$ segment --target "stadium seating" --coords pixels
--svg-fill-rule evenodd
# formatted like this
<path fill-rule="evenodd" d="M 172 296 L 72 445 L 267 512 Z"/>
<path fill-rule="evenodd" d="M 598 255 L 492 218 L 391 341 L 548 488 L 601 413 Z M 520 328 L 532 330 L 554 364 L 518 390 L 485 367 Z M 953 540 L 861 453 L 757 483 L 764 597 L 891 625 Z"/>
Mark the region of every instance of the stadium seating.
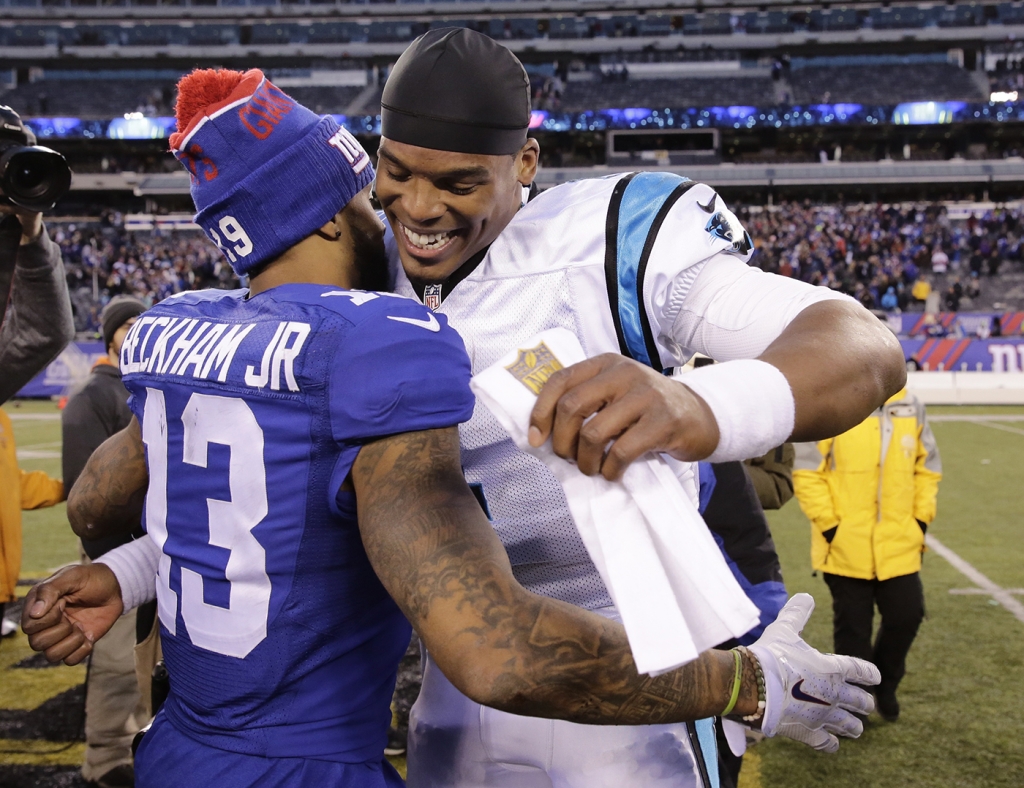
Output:
<path fill-rule="evenodd" d="M 187 43 L 192 46 L 215 47 L 227 44 L 238 43 L 238 26 L 227 24 L 206 24 L 198 24 L 191 28 L 186 28 Z"/>
<path fill-rule="evenodd" d="M 840 8 L 840 9 L 821 10 L 817 9 L 810 12 L 808 24 L 809 29 L 816 31 L 844 31 L 855 30 L 861 27 L 862 23 L 861 17 L 857 10 Z"/>
<path fill-rule="evenodd" d="M 184 45 L 188 43 L 187 29 L 176 25 L 140 23 L 126 29 L 124 43 L 129 46 L 140 46 L 147 47 L 166 46 L 171 44 Z"/>
<path fill-rule="evenodd" d="M 843 102 L 884 105 L 914 101 L 980 101 L 988 99 L 966 70 L 947 63 L 905 63 L 896 67 L 883 65 L 839 66 L 818 66 L 798 69 L 794 68 L 789 78 L 793 103 Z"/>
<path fill-rule="evenodd" d="M 46 80 L 25 84 L 3 94 L 2 101 L 26 117 L 56 115 L 82 118 L 109 119 L 152 105 L 157 114 L 170 115 L 170 102 L 163 99 L 173 97 L 168 91 L 173 87 L 173 81 L 140 79 L 106 79 L 102 80 Z"/>
<path fill-rule="evenodd" d="M 305 33 L 308 29 L 296 24 L 277 22 L 275 23 L 262 23 L 252 25 L 250 38 L 248 42 L 255 45 L 267 45 L 301 43 L 305 40 Z"/>
<path fill-rule="evenodd" d="M 928 28 L 974 28 L 982 25 L 1024 25 L 1024 3 L 935 5 L 901 4 L 868 8 L 769 8 L 731 13 L 701 9 L 699 3 L 683 9 L 641 11 L 599 17 L 595 12 L 568 14 L 556 11 L 540 17 L 506 16 L 508 5 L 491 6 L 483 0 L 464 16 L 427 22 L 410 18 L 424 12 L 420 5 L 434 0 L 400 0 L 408 19 L 392 15 L 369 22 L 342 22 L 325 18 L 326 6 L 342 4 L 349 12 L 362 5 L 396 0 L 0 0 L 0 7 L 120 5 L 201 7 L 218 5 L 234 9 L 254 8 L 259 14 L 281 5 L 279 11 L 306 6 L 307 13 L 317 6 L 312 25 L 300 25 L 286 19 L 269 22 L 236 22 L 230 40 L 258 46 L 310 43 L 342 43 L 364 41 L 387 43 L 409 41 L 427 29 L 443 26 L 466 26 L 483 31 L 498 39 L 515 40 L 539 39 L 570 40 L 601 38 L 662 38 L 670 36 L 728 36 L 734 34 L 781 35 L 800 31 L 917 30 Z M 66 46 L 115 46 L 123 43 L 156 47 L 182 43 L 197 43 L 192 32 L 205 25 L 190 26 L 127 20 L 124 25 L 109 25 L 99 21 L 66 27 L 33 23 L 0 29 L 0 39 L 13 46 L 61 43 Z M 347 25 L 366 31 L 361 35 Z"/>
<path fill-rule="evenodd" d="M 949 221 L 941 205 L 885 206 L 876 204 L 854 205 L 817 205 L 786 203 L 770 209 L 749 211 L 740 207 L 736 210 L 759 247 L 751 262 L 762 269 L 820 284 L 848 293 L 870 308 L 880 307 L 880 297 L 890 285 L 897 289 L 902 309 L 923 310 L 923 303 L 914 303 L 910 296 L 910 287 L 919 276 L 927 276 L 940 293 L 958 281 L 965 292 L 955 308 L 977 310 L 997 309 L 996 304 L 1024 302 L 1021 241 L 1016 237 L 1022 214 L 1020 208 L 990 212 L 973 221 Z M 988 263 L 973 277 L 971 261 L 977 247 L 983 249 L 996 260 L 997 276 Z M 950 258 L 949 270 L 940 274 L 931 272 L 931 254 L 939 246 Z M 846 263 L 846 251 L 852 252 L 852 262 Z"/>
<path fill-rule="evenodd" d="M 319 114 L 342 114 L 365 88 L 350 86 L 341 87 L 327 86 L 296 86 L 286 88 L 285 91 L 296 100 Z"/>
<path fill-rule="evenodd" d="M 651 79 L 630 79 L 626 81 L 606 81 L 568 82 L 563 93 L 561 109 L 568 112 L 624 107 L 675 108 L 737 105 L 754 106 L 770 106 L 775 104 L 774 87 L 769 77 L 704 77 L 698 78 Z"/>

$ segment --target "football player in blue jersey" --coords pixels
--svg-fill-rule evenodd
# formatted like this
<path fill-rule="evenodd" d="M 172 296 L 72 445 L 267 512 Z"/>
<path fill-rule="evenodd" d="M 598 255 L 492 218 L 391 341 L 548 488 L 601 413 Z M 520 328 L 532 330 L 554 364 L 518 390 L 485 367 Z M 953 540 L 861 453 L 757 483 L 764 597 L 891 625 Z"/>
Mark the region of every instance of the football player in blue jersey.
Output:
<path fill-rule="evenodd" d="M 183 293 L 154 307 L 134 325 L 122 348 L 121 364 L 135 420 L 97 452 L 82 475 L 71 517 L 86 536 L 138 515 L 137 490 L 145 490 L 145 522 L 153 564 L 138 566 L 114 551 L 90 566 L 68 568 L 30 591 L 23 622 L 31 644 L 52 659 L 79 662 L 120 611 L 152 593 L 153 574 L 172 691 L 137 754 L 139 786 L 398 786 L 401 780 L 382 757 L 396 668 L 413 624 L 448 680 L 470 699 L 510 712 L 592 723 L 639 724 L 688 720 L 728 711 L 750 715 L 764 707 L 764 675 L 753 656 L 711 650 L 683 668 L 655 677 L 637 675 L 623 628 L 612 620 L 525 590 L 513 577 L 507 555 L 462 475 L 457 425 L 471 418 L 470 365 L 461 341 L 444 319 L 412 300 L 364 290 L 361 264 L 374 261 L 381 228 L 366 195 L 374 171 L 360 145 L 328 117 L 318 118 L 252 72 L 196 72 L 179 86 L 179 127 L 170 144 L 192 173 L 198 222 L 250 283 L 247 290 Z M 847 682 L 873 683 L 874 670 L 855 659 L 819 656 L 797 638 L 798 612 L 782 619 L 771 638 L 831 709 L 824 730 L 847 735 L 860 726 L 849 712 L 870 708 L 870 695 Z M 769 709 L 777 719 L 790 700 L 777 696 Z"/>

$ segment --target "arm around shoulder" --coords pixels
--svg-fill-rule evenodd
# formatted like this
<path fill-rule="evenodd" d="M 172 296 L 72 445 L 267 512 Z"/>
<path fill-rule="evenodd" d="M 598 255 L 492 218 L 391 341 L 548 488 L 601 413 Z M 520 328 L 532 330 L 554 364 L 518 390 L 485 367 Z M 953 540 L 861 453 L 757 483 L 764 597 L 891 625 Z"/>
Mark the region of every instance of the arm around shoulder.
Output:
<path fill-rule="evenodd" d="M 507 556 L 461 473 L 457 430 L 451 428 L 402 434 L 375 441 L 362 448 L 352 468 L 361 535 L 366 551 L 381 581 L 415 627 L 440 668 L 458 689 L 477 702 L 511 712 L 595 724 L 640 724 L 689 720 L 714 715 L 726 707 L 732 690 L 733 656 L 725 652 L 707 652 L 690 665 L 654 678 L 638 674 L 622 626 L 576 607 L 527 592 L 514 579 Z M 739 708 L 746 714 L 756 708 L 756 687 L 745 681 Z"/>

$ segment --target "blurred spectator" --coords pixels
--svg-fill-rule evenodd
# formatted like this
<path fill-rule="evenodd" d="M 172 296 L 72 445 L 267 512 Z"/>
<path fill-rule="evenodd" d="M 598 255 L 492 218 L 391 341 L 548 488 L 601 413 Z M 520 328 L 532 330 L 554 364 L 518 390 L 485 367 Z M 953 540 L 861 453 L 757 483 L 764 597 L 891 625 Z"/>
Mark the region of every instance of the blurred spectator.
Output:
<path fill-rule="evenodd" d="M 15 599 L 15 589 L 20 574 L 22 537 L 21 511 L 53 506 L 65 500 L 66 496 L 61 480 L 52 478 L 42 471 L 24 472 L 18 466 L 16 448 L 11 421 L 5 411 L 0 407 L 0 621 L 2 621 L 4 606 Z"/>
<path fill-rule="evenodd" d="M 911 291 L 911 295 L 914 300 L 918 302 L 924 303 L 932 291 L 931 282 L 927 279 L 922 277 L 915 280 Z"/>
<path fill-rule="evenodd" d="M 923 320 L 924 332 L 929 338 L 940 338 L 945 336 L 947 332 L 946 328 L 942 324 L 937 318 L 937 312 L 927 312 Z"/>
<path fill-rule="evenodd" d="M 931 257 L 931 262 L 932 270 L 937 273 L 944 273 L 947 269 L 949 261 L 948 255 L 943 251 L 941 247 L 936 247 Z"/>
<path fill-rule="evenodd" d="M 136 611 L 132 610 L 119 618 L 107 634 L 94 645 L 86 681 L 85 752 L 81 774 L 89 784 L 107 787 L 134 785 L 131 745 L 134 736 L 145 723 L 135 665 Z M 121 381 L 119 357 L 121 347 L 130 327 L 147 306 L 136 298 L 120 296 L 111 300 L 104 309 L 101 318 L 104 344 L 107 354 L 96 362 L 84 387 L 70 398 L 62 414 L 62 456 L 63 476 L 70 490 L 91 455 L 105 440 L 129 425 L 133 416 L 127 404 L 128 393 Z M 87 562 L 130 540 L 129 536 L 83 542 L 83 561 Z M 132 537 L 143 536 L 141 522 Z"/>
<path fill-rule="evenodd" d="M 954 279 L 946 291 L 944 300 L 947 311 L 954 312 L 959 311 L 960 305 L 960 301 L 963 295 L 963 288 L 958 279 Z"/>
<path fill-rule="evenodd" d="M 898 300 L 894 286 L 890 285 L 881 299 L 881 308 L 887 312 L 895 312 L 899 310 Z"/>
<path fill-rule="evenodd" d="M 967 279 L 964 289 L 964 295 L 971 300 L 978 298 L 981 293 L 981 289 L 978 277 L 973 275 Z"/>
<path fill-rule="evenodd" d="M 766 510 L 778 510 L 793 497 L 792 472 L 795 454 L 793 444 L 785 443 L 760 457 L 747 460 L 743 463 L 753 484 L 762 508 Z"/>

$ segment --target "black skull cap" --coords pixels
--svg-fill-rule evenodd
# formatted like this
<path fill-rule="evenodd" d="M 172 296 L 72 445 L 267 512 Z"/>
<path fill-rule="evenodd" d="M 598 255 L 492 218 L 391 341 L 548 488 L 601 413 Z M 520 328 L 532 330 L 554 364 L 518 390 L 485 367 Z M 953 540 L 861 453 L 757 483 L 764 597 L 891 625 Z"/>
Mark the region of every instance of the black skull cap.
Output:
<path fill-rule="evenodd" d="M 515 153 L 525 144 L 530 120 L 530 82 L 523 65 L 511 51 L 483 34 L 464 28 L 444 28 L 430 31 L 416 39 L 399 58 L 388 77 L 382 96 L 381 132 L 383 137 L 394 141 L 431 149 L 473 154 L 502 155 Z"/>

